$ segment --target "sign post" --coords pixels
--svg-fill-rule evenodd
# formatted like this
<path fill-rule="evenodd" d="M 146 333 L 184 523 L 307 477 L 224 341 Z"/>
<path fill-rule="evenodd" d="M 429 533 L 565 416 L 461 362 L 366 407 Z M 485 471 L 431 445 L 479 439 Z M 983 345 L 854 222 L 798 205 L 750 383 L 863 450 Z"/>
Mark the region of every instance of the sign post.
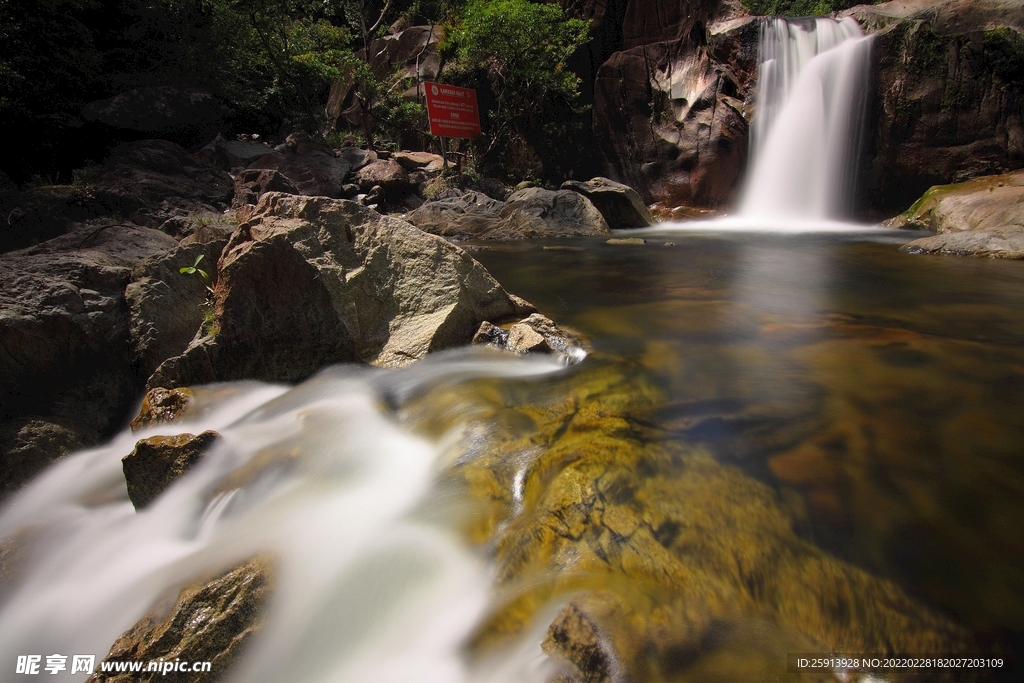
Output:
<path fill-rule="evenodd" d="M 442 154 L 447 169 L 447 157 L 444 147 L 444 137 L 466 138 L 471 139 L 481 134 L 481 127 L 475 90 L 430 82 L 425 82 L 426 102 L 431 134 L 441 138 Z"/>

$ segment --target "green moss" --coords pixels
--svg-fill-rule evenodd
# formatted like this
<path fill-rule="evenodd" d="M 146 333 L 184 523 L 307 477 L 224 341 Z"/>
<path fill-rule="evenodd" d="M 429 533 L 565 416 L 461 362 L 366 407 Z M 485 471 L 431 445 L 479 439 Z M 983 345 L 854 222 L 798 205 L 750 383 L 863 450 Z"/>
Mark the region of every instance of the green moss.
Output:
<path fill-rule="evenodd" d="M 984 32 L 982 40 L 984 71 L 991 74 L 1004 83 L 1024 83 L 1024 38 L 1017 32 L 1008 27 Z"/>

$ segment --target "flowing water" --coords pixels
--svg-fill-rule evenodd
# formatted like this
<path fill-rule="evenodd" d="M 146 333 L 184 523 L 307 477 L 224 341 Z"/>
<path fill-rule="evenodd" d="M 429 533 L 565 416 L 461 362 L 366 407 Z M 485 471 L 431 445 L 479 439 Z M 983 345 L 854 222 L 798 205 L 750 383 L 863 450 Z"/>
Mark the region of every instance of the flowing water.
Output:
<path fill-rule="evenodd" d="M 871 39 L 864 36 L 857 22 L 850 18 L 840 21 L 824 18 L 797 20 L 772 19 L 762 22 L 757 93 L 757 110 L 751 133 L 751 167 L 738 213 L 745 218 L 757 220 L 792 219 L 815 221 L 843 218 L 850 208 L 868 84 Z"/>
<path fill-rule="evenodd" d="M 6 676 L 18 654 L 104 654 L 121 633 L 192 580 L 214 575 L 255 555 L 271 558 L 273 589 L 264 627 L 235 669 L 231 681 L 546 681 L 556 665 L 539 649 L 547 625 L 572 596 L 614 594 L 646 624 L 675 623 L 667 632 L 629 628 L 650 643 L 626 658 L 640 680 L 752 680 L 784 671 L 787 651 L 819 651 L 840 641 L 938 648 L 939 643 L 1012 655 L 1024 628 L 1024 548 L 1019 531 L 1024 519 L 1024 263 L 902 255 L 891 233 L 769 235 L 704 232 L 671 235 L 674 247 L 652 237 L 646 247 L 613 248 L 594 238 L 561 244 L 581 251 L 544 251 L 540 242 L 495 246 L 476 255 L 499 279 L 553 317 L 590 335 L 595 351 L 578 366 L 455 350 L 396 371 L 336 367 L 294 388 L 243 382 L 198 391 L 198 406 L 184 424 L 121 435 L 105 446 L 66 458 L 21 492 L 0 515 L 0 536 L 13 540 L 20 557 L 0 588 L 0 656 Z M 224 436 L 208 459 L 140 513 L 128 503 L 119 461 L 142 435 L 215 429 Z M 588 477 L 608 488 L 587 518 L 570 521 Z M 852 591 L 856 609 L 827 607 L 831 600 Z M 885 631 L 892 608 L 900 613 L 894 633 Z M 65 672 L 49 680 L 85 680 Z"/>

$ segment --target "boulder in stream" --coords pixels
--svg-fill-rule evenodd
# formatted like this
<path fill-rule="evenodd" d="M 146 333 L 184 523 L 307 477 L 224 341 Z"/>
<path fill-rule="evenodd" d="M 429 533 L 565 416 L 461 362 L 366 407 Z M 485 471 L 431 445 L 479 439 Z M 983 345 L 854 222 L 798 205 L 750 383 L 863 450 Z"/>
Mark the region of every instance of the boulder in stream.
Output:
<path fill-rule="evenodd" d="M 150 379 L 149 387 L 173 387 L 244 378 L 272 381 L 297 381 L 332 363 L 362 361 L 384 366 L 402 366 L 432 351 L 468 344 L 482 321 L 502 322 L 533 312 L 533 307 L 508 293 L 464 251 L 397 218 L 385 217 L 352 201 L 268 193 L 245 218 L 222 254 L 215 291 L 213 334 L 194 341 L 184 353 L 163 363 Z"/>
<path fill-rule="evenodd" d="M 1024 170 L 1013 173 L 981 177 L 962 183 L 932 187 L 906 212 L 886 223 L 890 226 L 934 230 L 937 235 L 916 240 L 906 245 L 904 250 L 914 253 L 938 253 L 1020 259 L 1024 258 Z"/>
<path fill-rule="evenodd" d="M 214 431 L 206 431 L 196 435 L 186 433 L 170 436 L 155 436 L 139 440 L 131 453 L 123 458 L 122 462 L 129 498 L 137 510 L 146 507 L 170 485 L 198 463 L 220 436 Z"/>
<path fill-rule="evenodd" d="M 595 177 L 585 182 L 569 180 L 562 184 L 561 189 L 575 191 L 587 197 L 602 214 L 611 229 L 638 228 L 650 226 L 654 223 L 654 219 L 637 192 L 627 185 L 601 177 Z"/>

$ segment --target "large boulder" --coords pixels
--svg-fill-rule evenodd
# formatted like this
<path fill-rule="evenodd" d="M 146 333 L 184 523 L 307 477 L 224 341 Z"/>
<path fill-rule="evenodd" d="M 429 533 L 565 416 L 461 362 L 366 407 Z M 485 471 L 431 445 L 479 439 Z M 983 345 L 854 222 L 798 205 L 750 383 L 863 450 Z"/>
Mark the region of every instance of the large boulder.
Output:
<path fill-rule="evenodd" d="M 263 196 L 251 214 L 243 221 L 221 256 L 215 294 L 215 334 L 195 341 L 183 354 L 162 364 L 150 379 L 150 386 L 167 388 L 223 380 L 251 378 L 275 381 L 297 381 L 332 362 L 363 361 L 384 366 L 402 366 L 432 351 L 468 344 L 482 321 L 498 322 L 531 312 L 533 307 L 510 295 L 466 252 L 401 220 L 380 215 L 351 201 L 271 193 Z"/>
<path fill-rule="evenodd" d="M 905 227 L 931 230 L 939 235 L 915 240 L 904 248 L 913 253 L 943 253 L 1010 258 L 1024 258 L 1024 170 L 1009 174 L 980 177 L 964 183 L 932 187 L 906 212 L 888 223 L 893 227 Z"/>
<path fill-rule="evenodd" d="M 601 177 L 596 177 L 584 182 L 570 180 L 563 183 L 561 189 L 574 191 L 584 195 L 595 205 L 612 229 L 648 227 L 654 223 L 654 219 L 636 191 L 626 185 Z"/>
<path fill-rule="evenodd" d="M 207 308 L 207 288 L 217 277 L 217 262 L 227 239 L 208 242 L 183 245 L 165 254 L 149 259 L 134 270 L 131 283 L 125 288 L 125 298 L 128 304 L 130 316 L 130 333 L 134 365 L 141 376 L 148 377 L 165 359 L 181 354 L 200 330 L 208 313 L 212 315 L 212 308 Z M 209 284 L 198 272 L 191 274 L 181 272 L 182 268 L 193 266 L 200 257 L 199 267 L 210 277 Z"/>
<path fill-rule="evenodd" d="M 218 99 L 210 93 L 193 89 L 184 89 L 171 86 L 157 86 L 129 90 L 107 99 L 90 102 L 82 108 L 83 119 L 117 130 L 144 134 L 148 136 L 167 138 L 188 145 L 201 144 L 216 134 L 224 119 L 225 111 Z"/>
<path fill-rule="evenodd" d="M 230 205 L 235 186 L 230 175 L 207 165 L 175 143 L 163 140 L 141 140 L 121 145 L 112 150 L 103 166 L 92 170 L 92 177 L 78 184 L 41 187 L 22 192 L 0 193 L 0 211 L 7 217 L 8 227 L 0 235 L 0 252 L 20 248 L 55 237 L 88 220 L 111 217 L 155 228 L 172 221 L 167 230 L 180 238 L 195 228 L 187 219 L 197 213 L 216 218 Z"/>
<path fill-rule="evenodd" d="M 342 186 L 351 168 L 350 164 L 343 158 L 338 158 L 321 150 L 314 149 L 305 153 L 297 152 L 274 152 L 257 159 L 249 165 L 248 169 L 271 169 L 279 172 L 290 180 L 301 194 L 336 198 L 342 196 Z M 296 143 L 296 149 L 313 148 L 305 145 L 301 146 Z"/>
<path fill-rule="evenodd" d="M 504 203 L 477 192 L 468 192 L 460 196 L 427 202 L 405 216 L 405 219 L 417 227 L 432 234 L 450 237 L 475 237 L 483 233 L 499 220 Z"/>
<path fill-rule="evenodd" d="M 269 192 L 281 192 L 291 194 L 303 194 L 290 179 L 280 172 L 272 169 L 253 168 L 244 170 L 235 177 L 235 192 L 232 207 L 237 208 L 245 204 L 256 204 L 261 196 Z"/>
<path fill-rule="evenodd" d="M 376 186 L 380 186 L 388 198 L 396 198 L 409 191 L 409 176 L 405 169 L 398 162 L 391 159 L 374 161 L 361 168 L 355 175 L 355 181 L 365 193 Z"/>
<path fill-rule="evenodd" d="M 532 236 L 547 237 L 579 236 L 607 234 L 609 230 L 608 223 L 592 203 L 584 195 L 568 190 L 551 191 L 540 188 L 527 188 L 514 193 L 507 199 L 500 214 L 506 227 L 516 223 L 522 225 L 533 219 L 540 233 Z M 500 222 L 493 230 L 501 230 L 503 226 Z"/>
<path fill-rule="evenodd" d="M 186 681 L 190 683 L 210 683 L 226 679 L 226 673 L 262 627 L 265 609 L 271 593 L 273 573 L 270 558 L 256 557 L 208 580 L 199 580 L 183 588 L 168 614 L 155 610 L 118 638 L 105 658 L 104 662 L 166 662 L 170 665 L 179 660 L 210 663 L 210 671 L 167 676 L 165 671 L 145 672 L 119 672 L 111 666 L 112 672 L 97 671 L 86 683 L 154 683 L 165 680 Z"/>
<path fill-rule="evenodd" d="M 251 140 L 228 140 L 218 133 L 217 137 L 196 153 L 196 156 L 204 161 L 221 169 L 227 171 L 246 167 L 257 159 L 274 151 L 272 147 L 262 142 Z"/>
<path fill-rule="evenodd" d="M 1024 167 L 1024 14 L 1019 3 L 1000 0 L 919 0 L 915 2 L 898 1 L 861 6 L 847 12 L 874 34 L 871 105 L 867 128 L 867 162 L 862 167 L 863 212 L 873 218 L 891 214 L 908 205 L 933 185 L 964 181 L 980 175 L 996 174 Z"/>
<path fill-rule="evenodd" d="M 598 71 L 595 84 L 593 127 L 609 165 L 609 176 L 637 189 L 644 202 L 717 208 L 735 199 L 746 162 L 748 143 L 748 123 L 745 103 L 756 73 L 758 22 L 748 19 L 713 25 L 706 31 L 700 26 L 678 40 L 645 43 L 611 55 Z"/>
<path fill-rule="evenodd" d="M 129 311 L 123 294 L 133 269 L 145 259 L 174 249 L 178 242 L 159 231 L 132 225 L 108 225 L 82 228 L 35 247 L 0 256 L 0 378 L 0 420 L 5 434 L 0 459 L 0 487 L 12 490 L 72 447 L 91 445 L 120 426 L 140 388 L 131 363 Z"/>

